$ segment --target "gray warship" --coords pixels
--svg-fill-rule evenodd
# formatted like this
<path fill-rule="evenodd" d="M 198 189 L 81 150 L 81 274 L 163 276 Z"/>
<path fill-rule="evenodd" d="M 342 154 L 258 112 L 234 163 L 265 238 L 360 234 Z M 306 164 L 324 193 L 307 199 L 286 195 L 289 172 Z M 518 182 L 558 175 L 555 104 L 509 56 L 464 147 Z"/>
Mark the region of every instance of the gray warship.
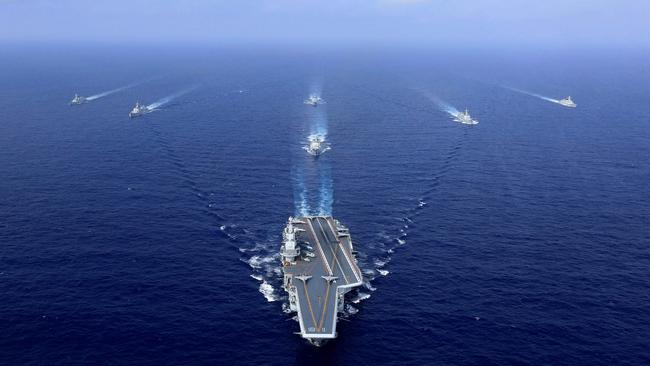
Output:
<path fill-rule="evenodd" d="M 577 104 L 572 100 L 570 96 L 567 97 L 558 101 L 558 103 L 566 107 L 572 108 L 576 108 L 577 106 Z"/>
<path fill-rule="evenodd" d="M 313 95 L 310 95 L 308 99 L 304 101 L 304 104 L 307 104 L 312 106 L 315 107 L 321 104 L 325 104 L 325 101 L 320 97 L 316 95 L 312 94 Z"/>
<path fill-rule="evenodd" d="M 470 115 L 467 109 L 466 108 L 464 112 L 457 112 L 454 116 L 454 121 L 462 123 L 462 124 L 475 125 L 479 123 L 478 121 L 473 119 Z"/>
<path fill-rule="evenodd" d="M 316 157 L 331 149 L 331 147 L 325 141 L 324 137 L 319 135 L 312 135 L 308 137 L 308 145 L 304 146 L 303 149 L 306 150 L 309 155 Z"/>
<path fill-rule="evenodd" d="M 300 335 L 312 344 L 318 346 L 337 336 L 336 326 L 339 312 L 344 310 L 345 295 L 362 284 L 362 274 L 357 264 L 352 243 L 348 229 L 331 216 L 307 216 L 295 218 L 290 216 L 283 232 L 283 240 L 280 252 L 284 276 L 283 287 L 289 296 L 289 310 L 296 312 L 300 327 Z"/>
<path fill-rule="evenodd" d="M 129 114 L 129 118 L 134 118 L 151 112 L 154 110 L 144 105 L 137 102 L 133 109 L 132 110 Z"/>
<path fill-rule="evenodd" d="M 79 105 L 83 104 L 87 102 L 87 100 L 85 97 L 77 95 L 76 93 L 74 97 L 69 103 L 69 105 Z"/>

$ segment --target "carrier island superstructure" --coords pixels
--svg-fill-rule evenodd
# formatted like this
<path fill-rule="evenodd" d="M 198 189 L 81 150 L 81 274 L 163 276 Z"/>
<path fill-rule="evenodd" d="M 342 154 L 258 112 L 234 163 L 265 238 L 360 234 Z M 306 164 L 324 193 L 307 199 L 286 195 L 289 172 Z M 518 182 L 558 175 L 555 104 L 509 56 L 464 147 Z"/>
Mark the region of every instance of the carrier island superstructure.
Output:
<path fill-rule="evenodd" d="M 336 338 L 337 313 L 344 311 L 344 298 L 347 293 L 362 284 L 362 274 L 357 264 L 352 243 L 348 229 L 331 216 L 306 216 L 296 218 L 290 217 L 283 232 L 281 255 L 284 276 L 283 287 L 289 295 L 290 310 L 297 312 L 300 329 L 300 335 L 314 345 L 322 345 L 326 340 Z"/>

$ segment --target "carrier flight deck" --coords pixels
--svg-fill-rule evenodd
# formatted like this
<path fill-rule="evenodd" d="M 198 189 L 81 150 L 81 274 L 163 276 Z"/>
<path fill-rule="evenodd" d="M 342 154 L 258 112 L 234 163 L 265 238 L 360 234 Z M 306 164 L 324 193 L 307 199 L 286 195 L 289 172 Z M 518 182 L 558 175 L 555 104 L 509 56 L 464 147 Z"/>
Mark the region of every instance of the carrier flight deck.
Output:
<path fill-rule="evenodd" d="M 362 275 L 357 263 L 348 229 L 332 217 L 318 216 L 310 216 L 296 218 L 290 217 L 283 233 L 283 241 L 281 249 L 284 277 L 284 289 L 288 292 L 290 309 L 297 312 L 301 336 L 313 344 L 320 345 L 325 341 L 336 337 L 337 313 L 343 311 L 345 294 L 362 284 Z"/>

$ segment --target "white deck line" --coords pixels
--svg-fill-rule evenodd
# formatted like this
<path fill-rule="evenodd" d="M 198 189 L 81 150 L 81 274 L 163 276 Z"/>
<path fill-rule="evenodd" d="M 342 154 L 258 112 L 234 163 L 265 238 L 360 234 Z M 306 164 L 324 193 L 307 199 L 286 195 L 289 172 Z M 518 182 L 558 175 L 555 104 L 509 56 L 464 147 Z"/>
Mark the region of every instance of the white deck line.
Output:
<path fill-rule="evenodd" d="M 333 261 L 336 262 L 336 263 L 338 267 L 341 272 L 341 274 L 344 278 L 346 284 L 349 284 L 349 280 L 348 280 L 344 270 L 343 269 L 338 258 L 338 256 L 336 252 L 330 247 L 329 248 L 333 255 Z M 323 228 L 322 229 L 322 225 L 319 220 L 318 222 L 320 230 L 325 238 L 327 238 L 327 236 Z M 351 267 L 352 272 L 354 273 L 354 268 Z M 334 235 L 336 235 L 336 232 L 333 232 Z M 329 226 L 329 222 L 330 221 L 324 220 L 327 221 Z M 356 278 L 356 274 L 355 272 L 355 276 Z M 337 241 L 338 243 L 338 238 Z"/>
<path fill-rule="evenodd" d="M 296 285 L 296 278 L 292 279 L 291 285 L 295 290 L 298 318 L 302 337 L 306 339 L 331 339 L 336 338 L 338 312 L 336 307 L 338 303 L 339 290 L 356 287 L 362 284 L 362 277 L 359 266 L 351 259 L 351 252 L 346 250 L 346 246 L 340 239 L 337 234 L 338 233 L 333 227 L 327 217 L 317 216 L 326 220 L 330 229 L 335 236 L 337 243 L 340 247 L 357 280 L 357 283 L 348 283 L 344 285 L 338 285 L 339 280 L 334 280 L 335 294 L 333 295 L 334 307 L 332 311 L 332 324 L 330 332 L 324 332 L 314 333 L 307 329 L 307 324 L 308 320 L 303 315 L 300 299 L 299 291 Z M 322 246 L 311 221 L 314 217 L 305 217 L 318 248 L 326 268 L 332 276 L 333 274 L 332 269 L 324 253 Z M 319 219 L 319 228 L 324 237 L 329 243 L 329 239 Z M 339 270 L 344 274 L 338 255 L 332 259 L 337 262 Z M 352 248 L 352 241 L 348 235 L 348 245 Z M 305 292 L 306 299 L 309 299 L 309 294 Z M 333 253 L 334 251 L 329 245 L 329 247 Z"/>
<path fill-rule="evenodd" d="M 362 282 L 360 276 L 355 269 L 355 268 L 359 268 L 358 267 L 351 259 L 348 255 L 348 251 L 344 248 L 342 244 L 338 239 L 337 237 L 337 241 L 343 252 L 346 259 L 347 260 L 350 267 L 358 282 Z M 332 225 L 329 220 L 326 220 L 332 231 L 336 236 L 337 231 L 332 226 Z"/>
<path fill-rule="evenodd" d="M 300 303 L 300 299 L 296 292 L 296 299 L 298 311 L 298 318 L 302 337 L 308 339 L 306 338 L 328 339 L 332 339 L 336 338 L 337 311 L 333 311 L 333 319 L 332 328 L 330 333 L 309 333 L 306 331 L 307 327 L 303 322 L 303 318 Z M 337 297 L 338 293 L 338 287 L 335 288 L 336 293 L 334 296 L 336 306 Z"/>
<path fill-rule="evenodd" d="M 311 222 L 311 218 L 307 218 L 308 224 L 316 242 L 318 249 L 329 272 L 329 276 L 333 276 L 333 273 L 330 265 L 326 258 L 321 246 L 320 241 L 319 241 Z"/>

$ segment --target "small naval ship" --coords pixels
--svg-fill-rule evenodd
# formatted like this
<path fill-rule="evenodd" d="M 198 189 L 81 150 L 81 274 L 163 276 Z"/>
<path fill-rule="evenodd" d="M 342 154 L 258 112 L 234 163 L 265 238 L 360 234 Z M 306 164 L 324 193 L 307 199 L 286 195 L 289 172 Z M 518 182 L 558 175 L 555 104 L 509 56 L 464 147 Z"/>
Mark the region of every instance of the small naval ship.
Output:
<path fill-rule="evenodd" d="M 454 121 L 470 125 L 475 125 L 479 123 L 477 120 L 472 119 L 466 108 L 464 112 L 457 112 L 454 117 Z"/>
<path fill-rule="evenodd" d="M 320 104 L 324 104 L 325 102 L 323 99 L 316 95 L 313 94 L 309 96 L 309 97 L 304 103 L 315 107 Z"/>
<path fill-rule="evenodd" d="M 297 313 L 301 336 L 312 344 L 318 346 L 330 339 L 336 338 L 337 313 L 344 311 L 345 295 L 362 284 L 363 278 L 355 257 L 349 230 L 337 220 L 330 216 L 307 216 L 295 218 L 290 216 L 283 232 L 283 239 L 280 252 L 283 271 L 283 288 L 288 293 L 290 310 Z"/>
<path fill-rule="evenodd" d="M 74 98 L 68 103 L 71 105 L 80 105 L 87 102 L 87 99 L 84 97 L 77 94 L 75 94 Z"/>
<path fill-rule="evenodd" d="M 151 112 L 153 110 L 142 104 L 141 105 L 138 101 L 132 110 L 129 114 L 129 118 L 134 118 Z"/>
<path fill-rule="evenodd" d="M 321 155 L 325 152 L 330 150 L 330 146 L 325 142 L 323 137 L 319 135 L 313 135 L 308 137 L 309 141 L 308 145 L 303 147 L 311 156 L 317 157 Z"/>
<path fill-rule="evenodd" d="M 558 103 L 564 106 L 568 107 L 573 108 L 577 107 L 577 104 L 572 100 L 570 96 L 567 97 L 558 101 Z"/>

